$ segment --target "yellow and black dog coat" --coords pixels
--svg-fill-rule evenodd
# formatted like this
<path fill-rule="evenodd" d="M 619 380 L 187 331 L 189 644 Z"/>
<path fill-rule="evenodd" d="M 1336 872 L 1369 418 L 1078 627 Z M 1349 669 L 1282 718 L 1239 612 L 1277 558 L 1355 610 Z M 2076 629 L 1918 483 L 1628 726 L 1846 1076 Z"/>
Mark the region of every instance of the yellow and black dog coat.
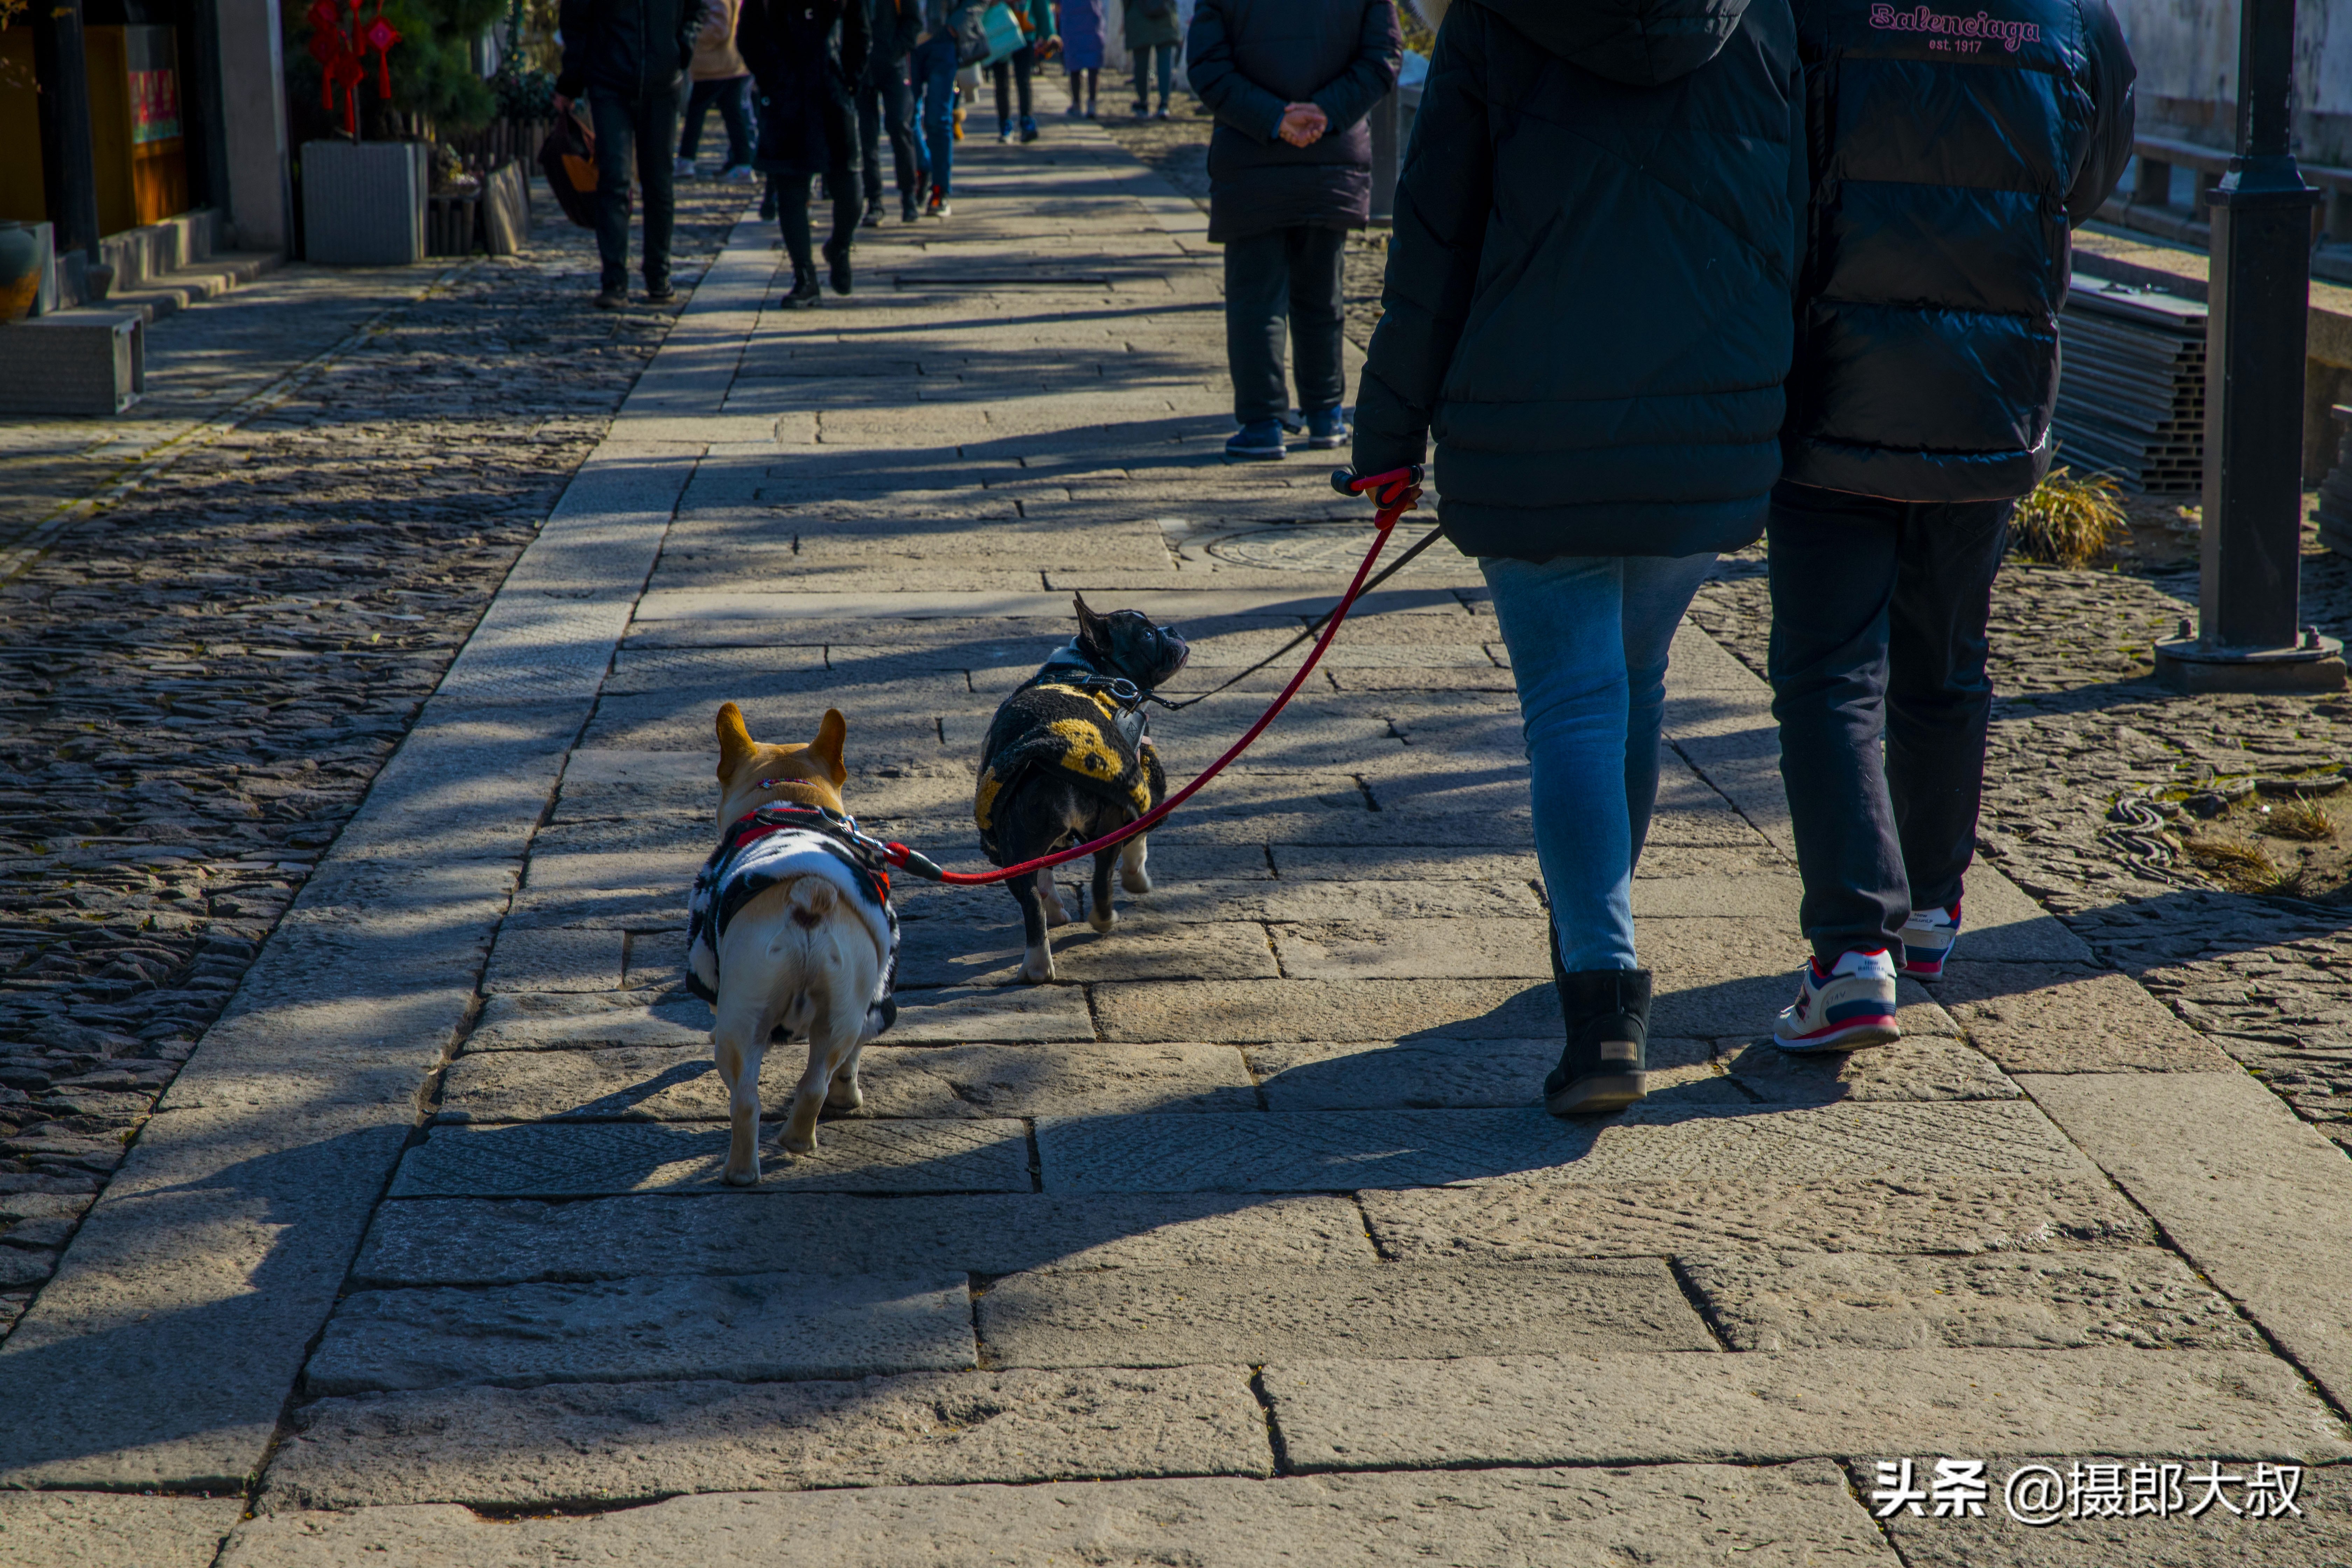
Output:
<path fill-rule="evenodd" d="M 1084 667 L 1049 665 L 1000 706 L 986 738 L 975 799 L 975 817 L 984 851 L 992 863 L 1003 865 L 996 829 L 1005 806 L 1024 782 L 1040 770 L 1053 770 L 1082 789 L 1141 816 L 1166 796 L 1165 775 L 1147 731 L 1141 696 L 1131 683 L 1089 673 Z"/>

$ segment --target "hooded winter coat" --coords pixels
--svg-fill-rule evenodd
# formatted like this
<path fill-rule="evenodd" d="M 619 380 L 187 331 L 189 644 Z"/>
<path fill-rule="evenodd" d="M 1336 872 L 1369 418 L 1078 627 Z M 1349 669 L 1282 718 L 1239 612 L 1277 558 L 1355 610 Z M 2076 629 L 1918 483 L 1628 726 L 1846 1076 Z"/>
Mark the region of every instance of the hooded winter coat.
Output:
<path fill-rule="evenodd" d="M 1218 118 L 1208 153 L 1211 195 L 1209 238 L 1213 242 L 1239 239 L 1285 226 L 1356 227 L 1367 222 L 1370 211 L 1371 144 L 1366 115 L 1394 85 L 1402 60 L 1402 41 L 1391 0 L 1199 0 L 1187 38 L 1188 78 L 1202 101 Z M 1328 117 L 1326 133 L 1307 148 L 1293 147 L 1276 133 L 1290 102 L 1314 102 Z"/>
<path fill-rule="evenodd" d="M 1801 79 L 1795 28 L 1786 0 L 1456 0 L 1441 27 L 1400 181 L 1383 304 L 1360 389 L 1353 464 L 1366 475 L 1420 461 L 1433 435 L 1444 529 L 1464 552 L 1542 561 L 1560 556 L 1680 555 L 1738 548 L 1758 537 L 1776 478 L 1806 190 Z"/>
<path fill-rule="evenodd" d="M 2112 192 L 2134 148 L 2133 62 L 2107 0 L 2000 0 L 2000 14 L 1949 15 L 1874 0 L 1797 0 L 1812 137 L 1811 233 L 1785 442 L 1786 477 L 1806 485 L 1915 501 L 1993 500 L 2027 494 L 2047 471 L 2059 368 L 2056 317 L 2069 287 L 2071 226 L 2087 220 Z"/>
<path fill-rule="evenodd" d="M 765 173 L 845 178 L 857 169 L 859 151 L 852 88 L 865 68 L 870 47 L 870 15 L 865 0 L 744 0 L 737 34 L 738 47 L 755 78 L 761 137 L 755 166 Z"/>
<path fill-rule="evenodd" d="M 559 25 L 563 48 L 555 91 L 572 99 L 589 89 L 633 102 L 649 94 L 674 90 L 682 86 L 703 15 L 699 0 L 560 0 Z"/>

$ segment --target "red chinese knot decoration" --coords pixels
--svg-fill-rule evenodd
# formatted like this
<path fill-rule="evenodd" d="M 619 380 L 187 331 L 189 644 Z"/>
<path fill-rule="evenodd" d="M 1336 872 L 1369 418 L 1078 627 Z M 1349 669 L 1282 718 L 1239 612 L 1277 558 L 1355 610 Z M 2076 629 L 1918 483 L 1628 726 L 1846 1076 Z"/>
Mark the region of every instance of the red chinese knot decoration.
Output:
<path fill-rule="evenodd" d="M 342 103 L 342 130 L 355 140 L 358 134 L 357 89 L 364 75 L 364 54 L 372 47 L 378 55 L 378 90 L 380 97 L 390 98 L 388 53 L 403 37 L 383 16 L 383 0 L 377 0 L 376 16 L 363 26 L 360 17 L 364 0 L 349 0 L 350 20 L 346 26 L 335 0 L 314 0 L 307 14 L 312 25 L 308 48 L 322 69 L 322 107 L 333 113 L 339 95 Z"/>

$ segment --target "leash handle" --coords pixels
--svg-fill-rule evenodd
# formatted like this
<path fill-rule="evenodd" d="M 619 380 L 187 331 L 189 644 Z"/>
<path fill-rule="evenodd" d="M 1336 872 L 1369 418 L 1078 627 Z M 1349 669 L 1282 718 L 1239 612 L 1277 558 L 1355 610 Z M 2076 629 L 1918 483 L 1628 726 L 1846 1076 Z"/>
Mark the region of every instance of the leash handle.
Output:
<path fill-rule="evenodd" d="M 1369 494 L 1375 503 L 1377 534 L 1346 593 L 1329 618 L 1308 658 L 1270 705 L 1234 745 L 1182 789 L 1124 826 L 1097 839 L 985 874 L 947 871 L 908 847 L 893 841 L 883 847 L 891 864 L 919 879 L 960 886 L 981 886 L 1003 882 L 1112 848 L 1154 826 L 1240 756 L 1272 722 L 1318 664 L 1364 587 L 1367 579 L 1398 521 L 1419 502 L 1423 470 L 1419 464 L 1361 479 L 1346 469 L 1334 472 L 1331 482 L 1343 495 Z"/>

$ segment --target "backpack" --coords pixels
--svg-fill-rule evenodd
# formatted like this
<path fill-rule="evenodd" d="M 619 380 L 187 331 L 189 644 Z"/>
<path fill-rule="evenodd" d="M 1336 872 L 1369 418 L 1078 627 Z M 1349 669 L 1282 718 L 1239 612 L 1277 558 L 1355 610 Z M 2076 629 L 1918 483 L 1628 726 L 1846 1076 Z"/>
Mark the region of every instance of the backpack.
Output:
<path fill-rule="evenodd" d="M 559 114 L 553 130 L 541 142 L 537 162 L 563 214 L 579 227 L 594 228 L 596 220 L 595 199 L 598 178 L 593 132 L 576 110 Z"/>

